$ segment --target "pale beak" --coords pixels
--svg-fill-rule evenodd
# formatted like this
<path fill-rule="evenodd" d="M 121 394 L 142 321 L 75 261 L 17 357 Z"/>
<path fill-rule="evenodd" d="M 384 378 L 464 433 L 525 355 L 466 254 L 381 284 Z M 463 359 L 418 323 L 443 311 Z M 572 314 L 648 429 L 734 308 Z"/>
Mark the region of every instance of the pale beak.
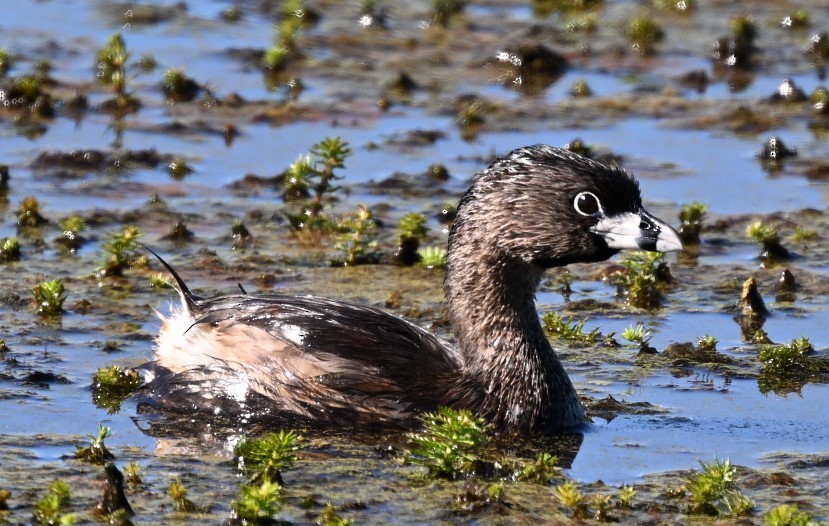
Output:
<path fill-rule="evenodd" d="M 642 209 L 637 213 L 628 212 L 600 218 L 599 222 L 590 230 L 603 237 L 609 248 L 616 250 L 627 249 L 638 249 L 659 252 L 669 252 L 682 250 L 683 246 L 678 234 L 670 225 L 658 219 Z"/>

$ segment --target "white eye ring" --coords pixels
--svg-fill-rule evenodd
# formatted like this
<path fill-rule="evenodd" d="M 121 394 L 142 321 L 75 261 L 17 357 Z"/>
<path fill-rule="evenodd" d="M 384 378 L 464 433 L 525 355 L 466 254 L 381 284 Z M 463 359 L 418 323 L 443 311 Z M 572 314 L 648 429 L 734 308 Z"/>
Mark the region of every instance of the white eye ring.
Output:
<path fill-rule="evenodd" d="M 573 205 L 575 210 L 582 215 L 592 217 L 600 217 L 604 215 L 601 203 L 597 196 L 591 192 L 585 191 L 576 195 Z"/>

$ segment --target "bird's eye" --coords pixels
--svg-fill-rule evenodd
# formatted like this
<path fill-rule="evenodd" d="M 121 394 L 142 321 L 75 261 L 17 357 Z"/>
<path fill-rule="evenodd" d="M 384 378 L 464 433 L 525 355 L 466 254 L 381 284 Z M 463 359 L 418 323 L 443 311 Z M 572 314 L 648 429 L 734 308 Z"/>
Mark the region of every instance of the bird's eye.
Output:
<path fill-rule="evenodd" d="M 584 191 L 578 194 L 574 200 L 574 207 L 576 211 L 582 215 L 589 216 L 596 216 L 602 214 L 602 208 L 598 198 L 593 193 Z"/>

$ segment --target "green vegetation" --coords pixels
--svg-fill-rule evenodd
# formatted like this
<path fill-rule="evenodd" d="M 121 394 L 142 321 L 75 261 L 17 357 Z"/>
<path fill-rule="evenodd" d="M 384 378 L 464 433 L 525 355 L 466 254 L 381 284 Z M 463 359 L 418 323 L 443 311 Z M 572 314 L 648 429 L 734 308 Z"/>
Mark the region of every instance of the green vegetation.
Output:
<path fill-rule="evenodd" d="M 141 466 L 136 462 L 134 461 L 127 464 L 124 468 L 125 481 L 130 487 L 135 488 L 142 486 L 143 482 L 141 476 Z"/>
<path fill-rule="evenodd" d="M 272 518 L 282 510 L 282 488 L 278 483 L 267 480 L 263 480 L 261 484 L 243 485 L 239 499 L 233 502 L 233 508 L 240 519 L 255 524 L 273 524 Z"/>
<path fill-rule="evenodd" d="M 694 202 L 690 204 L 683 206 L 679 213 L 680 225 L 679 233 L 684 244 L 698 244 L 700 240 L 700 235 L 706 219 L 709 206 L 698 202 Z"/>
<path fill-rule="evenodd" d="M 432 246 L 430 247 L 425 247 L 418 250 L 418 254 L 420 258 L 420 264 L 428 268 L 444 268 L 447 263 L 447 251 L 445 248 Z"/>
<path fill-rule="evenodd" d="M 114 109 L 131 111 L 136 110 L 140 104 L 137 99 L 131 96 L 127 89 L 127 78 L 126 67 L 130 56 L 123 35 L 119 31 L 110 36 L 104 47 L 98 50 L 96 68 L 98 82 L 104 85 L 111 86 L 115 95 L 114 104 Z"/>
<path fill-rule="evenodd" d="M 561 476 L 561 471 L 558 466 L 559 462 L 559 458 L 555 455 L 541 451 L 533 463 L 525 464 L 517 474 L 518 480 L 528 482 L 544 485 L 548 485 L 552 479 L 557 478 Z"/>
<path fill-rule="evenodd" d="M 806 373 L 811 369 L 812 360 L 809 355 L 814 351 L 813 346 L 807 337 L 794 338 L 788 345 L 762 345 L 760 350 L 759 359 L 762 363 L 764 372 L 779 375 L 790 375 Z"/>
<path fill-rule="evenodd" d="M 61 280 L 54 279 L 49 281 L 45 281 L 37 285 L 33 289 L 34 300 L 36 307 L 36 312 L 40 315 L 46 317 L 54 317 L 63 314 L 63 304 L 65 300 L 64 291 L 64 286 Z"/>
<path fill-rule="evenodd" d="M 571 481 L 567 481 L 562 484 L 555 487 L 555 495 L 561 504 L 570 509 L 575 519 L 585 519 L 589 517 L 589 511 L 586 498 L 577 484 Z"/>
<path fill-rule="evenodd" d="M 624 485 L 621 489 L 618 498 L 620 508 L 631 509 L 633 506 L 633 502 L 636 496 L 637 492 L 632 486 Z"/>
<path fill-rule="evenodd" d="M 588 320 L 586 319 L 576 322 L 573 317 L 564 318 L 560 313 L 551 311 L 545 314 L 542 318 L 543 326 L 546 332 L 549 336 L 569 342 L 574 343 L 587 345 L 597 342 L 602 336 L 598 327 L 586 333 L 584 327 Z"/>
<path fill-rule="evenodd" d="M 369 263 L 375 263 L 380 260 L 377 250 L 377 224 L 371 211 L 364 206 L 360 206 L 357 210 L 339 220 L 336 225 L 335 248 L 339 251 L 339 255 L 333 259 L 332 263 L 350 266 Z"/>
<path fill-rule="evenodd" d="M 752 511 L 754 507 L 753 501 L 735 489 L 734 481 L 736 474 L 736 469 L 731 463 L 729 459 L 722 461 L 717 459 L 712 463 L 701 462 L 702 472 L 695 473 L 689 479 L 686 487 L 691 501 L 690 513 L 697 514 L 732 516 L 744 515 Z"/>
<path fill-rule="evenodd" d="M 580 98 L 589 97 L 593 95 L 592 90 L 586 80 L 580 79 L 574 83 L 570 90 L 570 94 L 574 97 Z"/>
<path fill-rule="evenodd" d="M 188 102 L 193 100 L 202 89 L 198 83 L 179 69 L 170 69 L 165 73 L 162 85 L 162 89 L 169 100 L 175 102 Z"/>
<path fill-rule="evenodd" d="M 663 296 L 660 285 L 670 280 L 670 274 L 664 261 L 664 253 L 640 251 L 633 251 L 625 255 L 620 262 L 625 268 L 624 272 L 614 274 L 612 281 L 622 290 L 628 304 L 635 307 L 651 310 L 661 307 Z"/>
<path fill-rule="evenodd" d="M 775 226 L 770 224 L 766 224 L 761 221 L 757 221 L 750 224 L 746 230 L 746 234 L 749 239 L 761 245 L 763 250 L 760 255 L 761 260 L 767 265 L 773 265 L 783 260 L 789 259 L 791 256 L 789 252 L 781 243 L 779 234 Z"/>
<path fill-rule="evenodd" d="M 288 219 L 295 230 L 300 230 L 329 233 L 336 227 L 330 219 L 324 218 L 321 214 L 327 202 L 333 199 L 333 194 L 340 188 L 334 182 L 343 178 L 335 171 L 342 168 L 347 157 L 351 155 L 351 150 L 347 142 L 338 137 L 324 139 L 312 146 L 310 155 L 302 156 L 288 168 L 285 177 L 283 196 L 286 200 L 299 202 L 302 212 L 288 215 Z"/>
<path fill-rule="evenodd" d="M 112 411 L 116 411 L 120 408 L 120 404 L 141 385 L 141 379 L 139 373 L 132 369 L 124 369 L 116 365 L 102 368 L 97 371 L 93 377 L 93 402 L 99 407 L 106 408 Z"/>
<path fill-rule="evenodd" d="M 71 216 L 61 221 L 61 227 L 62 233 L 54 240 L 62 252 L 73 253 L 77 251 L 86 240 L 80 234 L 86 230 L 86 224 L 84 219 L 79 216 Z"/>
<path fill-rule="evenodd" d="M 696 8 L 696 0 L 653 0 L 653 6 L 659 9 L 674 11 L 680 13 L 686 13 L 694 11 Z"/>
<path fill-rule="evenodd" d="M 719 341 L 717 338 L 711 335 L 705 335 L 698 341 L 698 345 L 701 350 L 705 352 L 712 353 L 717 351 L 716 346 Z"/>
<path fill-rule="evenodd" d="M 127 225 L 122 231 L 111 235 L 108 241 L 104 242 L 104 250 L 108 255 L 99 269 L 98 273 L 103 276 L 122 276 L 125 269 L 132 267 L 146 264 L 146 257 L 141 255 L 141 246 L 138 240 L 145 235 L 137 226 Z"/>
<path fill-rule="evenodd" d="M 409 213 L 402 218 L 398 226 L 398 233 L 399 245 L 395 255 L 395 259 L 402 264 L 408 266 L 419 262 L 423 259 L 418 252 L 420 247 L 420 243 L 426 238 L 428 232 L 427 221 L 426 217 L 422 214 L 416 213 Z"/>
<path fill-rule="evenodd" d="M 298 452 L 302 450 L 304 446 L 302 437 L 292 431 L 281 430 L 275 433 L 269 433 L 259 438 L 243 440 L 236 448 L 235 453 L 241 468 L 247 473 L 251 474 L 250 483 L 255 484 L 261 481 L 281 483 L 281 470 L 291 467 L 298 457 Z"/>
<path fill-rule="evenodd" d="M 209 513 L 209 509 L 198 506 L 190 500 L 187 496 L 189 492 L 188 490 L 180 479 L 174 479 L 170 484 L 168 488 L 168 494 L 173 501 L 174 509 L 179 512 L 186 513 Z"/>
<path fill-rule="evenodd" d="M 799 510 L 796 505 L 788 504 L 784 504 L 776 507 L 767 514 L 764 519 L 765 526 L 818 526 L 819 524 L 809 513 Z"/>
<path fill-rule="evenodd" d="M 17 210 L 17 222 L 18 228 L 36 228 L 48 222 L 41 214 L 41 207 L 39 201 L 33 196 L 29 196 L 24 198 Z"/>
<path fill-rule="evenodd" d="M 79 520 L 76 515 L 62 513 L 69 504 L 71 496 L 71 492 L 69 484 L 61 480 L 57 480 L 50 485 L 45 495 L 39 499 L 35 505 L 34 519 L 40 526 L 55 525 L 67 525 L 74 524 Z"/>
<path fill-rule="evenodd" d="M 348 526 L 354 523 L 352 520 L 341 517 L 334 506 L 328 504 L 320 515 L 317 522 L 320 526 Z"/>
<path fill-rule="evenodd" d="M 19 261 L 21 257 L 20 245 L 18 239 L 14 237 L 4 238 L 0 241 L 0 262 L 6 262 Z"/>
<path fill-rule="evenodd" d="M 105 443 L 105 440 L 109 433 L 109 428 L 99 424 L 99 432 L 97 436 L 89 435 L 90 441 L 90 445 L 85 447 L 76 446 L 74 457 L 80 460 L 91 464 L 104 465 L 105 463 L 114 459 L 114 455 L 110 452 Z"/>
<path fill-rule="evenodd" d="M 194 171 L 189 165 L 185 159 L 181 157 L 177 157 L 170 162 L 168 166 L 168 172 L 171 178 L 179 182 Z"/>
<path fill-rule="evenodd" d="M 475 416 L 469 410 L 457 410 L 442 406 L 435 412 L 426 413 L 421 416 L 424 430 L 407 435 L 412 445 L 412 461 L 426 467 L 430 476 L 436 478 L 457 479 L 473 472 L 478 461 L 480 451 L 487 441 L 488 425 L 481 419 Z"/>
<path fill-rule="evenodd" d="M 652 331 L 646 329 L 644 325 L 639 322 L 635 327 L 631 326 L 625 329 L 622 333 L 622 338 L 630 342 L 638 345 L 640 352 L 647 353 L 654 353 L 656 349 L 650 348 L 649 343 L 653 335 Z"/>
<path fill-rule="evenodd" d="M 597 14 L 592 13 L 581 15 L 577 15 L 567 22 L 564 28 L 565 31 L 574 33 L 578 32 L 587 33 L 593 33 L 598 29 L 599 23 L 599 18 Z"/>
<path fill-rule="evenodd" d="M 12 65 L 12 58 L 10 52 L 5 48 L 0 48 L 0 77 L 6 76 Z"/>
<path fill-rule="evenodd" d="M 662 42 L 665 37 L 664 29 L 648 15 L 634 17 L 627 22 L 626 35 L 632 44 L 633 48 L 638 52 L 644 55 L 652 55 L 655 51 L 656 45 Z"/>

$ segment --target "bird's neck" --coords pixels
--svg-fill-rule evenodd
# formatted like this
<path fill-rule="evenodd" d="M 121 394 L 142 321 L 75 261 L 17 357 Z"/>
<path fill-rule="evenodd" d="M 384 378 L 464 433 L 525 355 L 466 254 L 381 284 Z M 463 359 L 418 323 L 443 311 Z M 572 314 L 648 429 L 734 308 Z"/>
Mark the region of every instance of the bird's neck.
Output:
<path fill-rule="evenodd" d="M 500 260 L 470 262 L 450 258 L 446 281 L 449 310 L 454 334 L 464 361 L 463 385 L 456 394 L 461 402 L 504 429 L 527 431 L 571 427 L 583 421 L 584 415 L 577 395 L 567 375 L 543 332 L 535 307 L 535 293 L 543 273 L 543 269 L 517 261 Z"/>

